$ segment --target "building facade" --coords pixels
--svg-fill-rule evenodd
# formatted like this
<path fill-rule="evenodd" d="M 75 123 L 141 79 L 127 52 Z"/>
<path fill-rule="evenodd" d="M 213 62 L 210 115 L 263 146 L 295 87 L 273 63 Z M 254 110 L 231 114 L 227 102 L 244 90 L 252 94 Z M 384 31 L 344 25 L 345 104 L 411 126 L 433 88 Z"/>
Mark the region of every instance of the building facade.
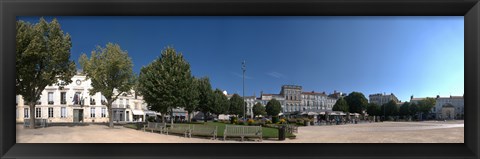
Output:
<path fill-rule="evenodd" d="M 72 83 L 62 88 L 56 85 L 47 86 L 42 92 L 40 99 L 35 107 L 35 114 L 30 114 L 29 108 L 28 104 L 24 101 L 21 95 L 16 96 L 16 122 L 24 122 L 24 119 L 28 119 L 32 117 L 39 119 L 47 119 L 47 122 L 109 122 L 109 112 L 106 106 L 106 99 L 102 94 L 97 92 L 91 97 L 88 90 L 91 89 L 91 83 L 90 79 L 86 80 L 86 76 L 78 74 L 72 77 Z M 126 94 L 121 96 L 113 103 L 112 107 L 114 120 L 119 121 L 131 122 L 136 121 L 143 121 L 145 118 L 143 111 L 146 110 L 146 105 L 142 99 L 135 98 L 135 95 Z"/>
<path fill-rule="evenodd" d="M 380 106 L 386 103 L 387 103 L 392 100 L 396 102 L 394 103 L 400 103 L 400 102 L 396 96 L 392 93 L 391 94 L 387 94 L 377 93 L 378 94 L 373 94 L 369 95 L 369 102 L 372 103 L 376 104 Z"/>
<path fill-rule="evenodd" d="M 434 98 L 436 102 L 434 107 L 430 110 L 430 114 L 428 114 L 428 118 L 431 118 L 440 120 L 449 119 L 447 120 L 456 119 L 464 119 L 464 97 L 462 96 L 458 96 L 440 97 L 438 94 L 436 97 L 432 97 L 430 98 Z M 411 96 L 410 102 L 418 104 L 418 102 L 426 98 L 415 98 Z"/>

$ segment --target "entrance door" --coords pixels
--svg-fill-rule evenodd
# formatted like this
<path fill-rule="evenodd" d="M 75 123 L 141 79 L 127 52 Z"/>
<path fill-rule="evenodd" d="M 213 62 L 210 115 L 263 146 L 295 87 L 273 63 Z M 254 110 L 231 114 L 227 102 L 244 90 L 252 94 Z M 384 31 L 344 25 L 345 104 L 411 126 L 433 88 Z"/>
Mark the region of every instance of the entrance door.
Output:
<path fill-rule="evenodd" d="M 74 109 L 73 112 L 73 121 L 74 123 L 78 123 L 79 121 L 79 110 L 78 109 Z"/>
<path fill-rule="evenodd" d="M 129 111 L 126 111 L 126 121 L 130 121 L 129 116 Z"/>
<path fill-rule="evenodd" d="M 83 109 L 74 109 L 73 112 L 73 121 L 74 123 L 83 122 Z"/>

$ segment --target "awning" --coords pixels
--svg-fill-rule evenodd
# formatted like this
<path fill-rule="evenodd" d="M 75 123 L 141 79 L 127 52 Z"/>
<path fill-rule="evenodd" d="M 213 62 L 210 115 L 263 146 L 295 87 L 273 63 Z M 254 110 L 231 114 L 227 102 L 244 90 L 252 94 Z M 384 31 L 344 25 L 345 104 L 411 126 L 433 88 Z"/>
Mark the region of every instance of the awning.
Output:
<path fill-rule="evenodd" d="M 153 111 L 145 111 L 145 114 L 149 116 L 156 116 L 156 113 Z"/>
<path fill-rule="evenodd" d="M 132 110 L 133 115 L 142 115 L 143 116 L 145 114 L 144 111 L 140 110 Z"/>

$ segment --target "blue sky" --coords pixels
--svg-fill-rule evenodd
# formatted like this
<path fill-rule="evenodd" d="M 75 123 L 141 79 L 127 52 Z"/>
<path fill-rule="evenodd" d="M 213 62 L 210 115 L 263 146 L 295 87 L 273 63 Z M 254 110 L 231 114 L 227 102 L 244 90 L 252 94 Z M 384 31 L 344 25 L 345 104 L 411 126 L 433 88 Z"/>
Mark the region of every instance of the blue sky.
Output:
<path fill-rule="evenodd" d="M 57 18 L 63 30 L 72 36 L 72 60 L 78 61 L 78 57 L 83 53 L 89 54 L 97 45 L 104 46 L 109 42 L 118 43 L 122 49 L 127 50 L 134 63 L 134 72 L 138 73 L 141 68 L 154 60 L 167 45 L 173 46 L 177 51 L 182 52 L 191 65 L 193 76 L 209 76 L 213 88 L 219 88 L 228 92 L 242 94 L 242 78 L 241 61 L 246 60 L 247 67 L 245 83 L 245 95 L 259 95 L 261 90 L 265 93 L 279 93 L 282 84 L 292 84 L 301 85 L 304 91 L 314 91 L 331 93 L 335 90 L 347 93 L 360 90 L 367 98 L 370 93 L 394 93 L 401 101 L 408 101 L 412 94 L 416 97 L 435 96 L 464 95 L 464 16 L 424 17 L 415 16 L 409 17 L 322 17 L 318 16 L 262 17 L 208 17 L 196 16 L 188 17 L 176 16 L 120 17 L 61 16 Z M 16 17 L 18 19 L 36 23 L 40 17 Z M 54 17 L 44 17 L 49 21 Z"/>

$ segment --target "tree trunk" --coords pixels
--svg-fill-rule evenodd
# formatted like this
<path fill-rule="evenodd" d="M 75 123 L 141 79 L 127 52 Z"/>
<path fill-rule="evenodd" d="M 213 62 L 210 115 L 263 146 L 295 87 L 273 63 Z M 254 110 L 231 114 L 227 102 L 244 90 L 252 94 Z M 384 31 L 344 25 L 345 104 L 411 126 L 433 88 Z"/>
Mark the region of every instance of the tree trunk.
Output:
<path fill-rule="evenodd" d="M 207 120 L 207 113 L 209 112 L 203 112 L 204 114 L 204 121 L 206 124 Z"/>
<path fill-rule="evenodd" d="M 112 108 L 111 103 L 107 103 L 107 108 L 109 112 L 109 126 L 110 128 L 114 128 L 113 121 L 113 112 Z"/>
<path fill-rule="evenodd" d="M 29 103 L 30 111 L 30 116 L 29 114 L 30 120 L 29 118 L 30 122 L 30 127 L 31 129 L 35 129 L 35 106 L 36 102 L 31 102 Z"/>
<path fill-rule="evenodd" d="M 171 114 L 170 112 L 171 116 L 170 115 L 171 124 L 173 125 L 174 116 L 173 115 L 173 108 L 171 108 Z"/>
<path fill-rule="evenodd" d="M 191 114 L 192 116 L 191 112 L 188 112 L 188 120 L 187 118 L 188 123 L 191 123 Z"/>

